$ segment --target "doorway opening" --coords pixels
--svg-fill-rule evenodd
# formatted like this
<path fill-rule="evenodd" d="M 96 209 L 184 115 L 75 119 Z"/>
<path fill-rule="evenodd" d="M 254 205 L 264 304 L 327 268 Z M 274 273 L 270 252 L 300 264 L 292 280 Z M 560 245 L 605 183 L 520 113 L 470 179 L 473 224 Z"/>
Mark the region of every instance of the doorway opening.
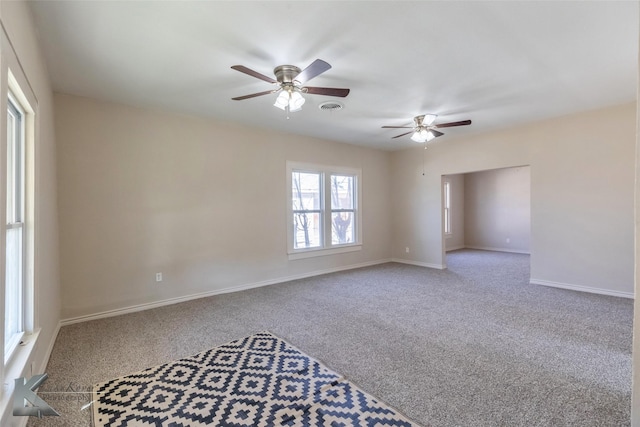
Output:
<path fill-rule="evenodd" d="M 530 254 L 531 218 L 531 179 L 530 166 L 512 167 L 445 175 L 442 176 L 442 213 L 443 217 L 442 226 L 443 257 L 446 265 L 446 255 L 450 252 L 463 249 L 470 249 Z"/>

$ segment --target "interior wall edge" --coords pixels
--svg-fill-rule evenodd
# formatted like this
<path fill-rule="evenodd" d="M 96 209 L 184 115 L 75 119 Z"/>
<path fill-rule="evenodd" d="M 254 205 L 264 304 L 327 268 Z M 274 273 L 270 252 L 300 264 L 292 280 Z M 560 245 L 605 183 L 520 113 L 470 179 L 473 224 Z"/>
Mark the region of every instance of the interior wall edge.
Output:
<path fill-rule="evenodd" d="M 551 281 L 541 279 L 531 278 L 529 283 L 531 284 L 570 290 L 574 291 L 590 293 L 632 299 L 636 299 L 634 293 L 592 287 Z"/>
<path fill-rule="evenodd" d="M 422 262 L 411 260 L 400 258 L 393 258 L 392 257 L 391 262 L 393 262 L 411 265 L 422 267 L 431 268 L 442 270 L 447 269 L 446 264 L 439 264 Z"/>
<path fill-rule="evenodd" d="M 493 247 L 479 246 L 469 245 L 462 247 L 468 249 L 480 250 L 511 253 L 522 254 L 530 255 L 531 253 L 530 251 L 526 251 L 509 248 Z"/>

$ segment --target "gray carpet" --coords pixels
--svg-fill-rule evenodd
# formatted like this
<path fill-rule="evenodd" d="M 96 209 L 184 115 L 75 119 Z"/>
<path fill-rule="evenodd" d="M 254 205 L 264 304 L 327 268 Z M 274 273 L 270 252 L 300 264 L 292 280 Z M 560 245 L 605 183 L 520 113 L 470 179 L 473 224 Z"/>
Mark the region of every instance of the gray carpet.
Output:
<path fill-rule="evenodd" d="M 207 298 L 132 314 L 67 326 L 61 329 L 47 371 L 50 377 L 39 394 L 62 414 L 60 418 L 30 419 L 30 426 L 90 426 L 89 410 L 79 410 L 88 400 L 88 394 L 83 394 L 92 384 L 190 355 L 259 331 L 270 330 L 424 426 L 630 426 L 632 315 L 632 300 L 529 285 L 529 255 L 463 250 L 448 254 L 448 270 L 441 271 L 394 263 L 342 272 L 246 291 Z M 54 394 L 74 388 L 79 394 Z"/>

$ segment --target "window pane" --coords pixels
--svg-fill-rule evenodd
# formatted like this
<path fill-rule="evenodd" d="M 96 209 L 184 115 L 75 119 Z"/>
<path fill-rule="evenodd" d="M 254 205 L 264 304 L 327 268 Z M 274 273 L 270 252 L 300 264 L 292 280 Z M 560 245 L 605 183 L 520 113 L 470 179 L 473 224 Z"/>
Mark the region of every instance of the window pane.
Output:
<path fill-rule="evenodd" d="M 447 182 L 445 182 L 444 185 L 444 206 L 447 208 L 451 207 L 450 206 L 450 184 Z"/>
<path fill-rule="evenodd" d="M 7 235 L 6 256 L 7 260 L 6 267 L 5 304 L 5 359 L 16 344 L 23 330 L 22 319 L 22 233 L 22 227 L 7 229 Z"/>
<path fill-rule="evenodd" d="M 330 186 L 331 184 L 331 209 L 354 209 L 354 176 L 331 175 Z"/>
<path fill-rule="evenodd" d="M 292 174 L 292 204 L 293 210 L 321 210 L 321 174 L 317 173 L 298 172 L 294 171 Z"/>
<path fill-rule="evenodd" d="M 451 233 L 450 218 L 450 214 L 449 209 L 445 208 L 444 223 L 445 234 L 446 233 L 448 234 Z"/>
<path fill-rule="evenodd" d="M 15 162 L 14 155 L 16 142 L 19 137 L 20 117 L 10 100 L 8 104 L 7 125 L 7 202 L 7 222 L 15 222 L 15 203 L 12 202 L 15 200 L 15 186 L 13 182 L 15 178 L 14 174 Z"/>
<path fill-rule="evenodd" d="M 444 201 L 444 230 L 446 234 L 451 234 L 451 210 L 450 212 L 451 204 L 451 199 L 450 183 L 445 181 L 443 185 Z"/>
<path fill-rule="evenodd" d="M 353 216 L 353 212 L 340 212 L 332 214 L 332 244 L 334 245 L 352 243 L 355 241 L 354 237 Z"/>
<path fill-rule="evenodd" d="M 296 249 L 320 247 L 321 243 L 321 217 L 320 213 L 293 213 L 294 239 L 294 248 Z"/>

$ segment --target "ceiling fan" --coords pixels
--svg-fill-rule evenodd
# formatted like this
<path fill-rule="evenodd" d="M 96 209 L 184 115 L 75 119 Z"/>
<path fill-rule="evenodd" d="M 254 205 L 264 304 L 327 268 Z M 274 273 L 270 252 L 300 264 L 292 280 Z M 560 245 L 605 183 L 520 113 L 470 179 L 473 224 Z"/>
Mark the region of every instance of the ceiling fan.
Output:
<path fill-rule="evenodd" d="M 302 71 L 299 67 L 291 65 L 283 65 L 277 66 L 274 70 L 275 79 L 262 74 L 241 65 L 235 65 L 230 68 L 265 81 L 278 86 L 274 89 L 232 98 L 234 100 L 241 100 L 266 95 L 273 93 L 280 92 L 274 104 L 276 107 L 289 112 L 299 111 L 306 100 L 301 93 L 340 97 L 346 97 L 349 93 L 351 89 L 304 86 L 306 82 L 330 69 L 331 65 L 321 59 L 317 59 Z"/>
<path fill-rule="evenodd" d="M 441 128 L 470 125 L 472 122 L 468 120 L 437 124 L 433 124 L 438 115 L 433 114 L 428 114 L 426 115 L 421 115 L 414 117 L 415 126 L 382 126 L 382 128 L 405 128 L 412 129 L 411 131 L 392 137 L 392 139 L 401 137 L 413 133 L 411 139 L 416 142 L 428 142 L 437 137 L 444 135 L 443 133 L 435 129 L 437 128 Z"/>

